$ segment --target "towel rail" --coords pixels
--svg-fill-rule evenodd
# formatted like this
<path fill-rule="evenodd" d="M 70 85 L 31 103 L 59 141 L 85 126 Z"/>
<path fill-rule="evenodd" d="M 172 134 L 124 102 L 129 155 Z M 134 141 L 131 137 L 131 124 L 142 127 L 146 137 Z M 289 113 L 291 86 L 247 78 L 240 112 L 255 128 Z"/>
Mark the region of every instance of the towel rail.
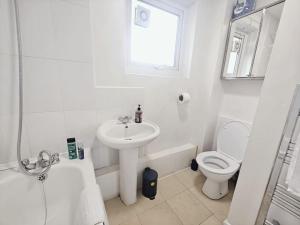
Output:
<path fill-rule="evenodd" d="M 277 152 L 277 156 L 275 160 L 272 172 L 270 178 L 263 200 L 260 210 L 259 215 L 256 221 L 256 225 L 280 225 L 280 223 L 287 225 L 286 218 L 274 218 L 278 213 L 276 214 L 275 210 L 282 210 L 282 215 L 280 216 L 287 215 L 285 216 L 293 218 L 297 221 L 300 220 L 300 198 L 294 195 L 288 191 L 285 182 L 286 172 L 286 167 L 290 165 L 296 143 L 295 143 L 297 138 L 300 133 L 300 85 L 298 85 L 296 91 L 294 98 L 288 117 L 282 137 L 281 143 Z M 296 222 L 297 225 L 300 223 Z"/>
<path fill-rule="evenodd" d="M 278 221 L 274 220 L 276 221 L 271 222 L 267 220 L 266 220 L 264 224 L 265 225 L 281 225 Z"/>

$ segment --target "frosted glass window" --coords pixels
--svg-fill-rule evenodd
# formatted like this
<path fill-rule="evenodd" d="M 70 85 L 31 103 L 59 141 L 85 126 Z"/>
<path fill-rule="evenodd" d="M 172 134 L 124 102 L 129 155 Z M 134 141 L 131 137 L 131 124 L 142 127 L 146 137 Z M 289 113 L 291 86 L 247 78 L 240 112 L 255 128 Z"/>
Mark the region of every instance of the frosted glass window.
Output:
<path fill-rule="evenodd" d="M 181 16 L 169 10 L 165 10 L 161 5 L 155 5 L 155 1 L 146 1 L 134 0 L 132 5 L 131 34 L 131 41 L 130 43 L 131 47 L 130 58 L 132 63 L 144 64 L 154 66 L 155 68 L 174 67 L 178 67 L 178 61 L 179 59 L 178 54 L 180 42 L 180 35 L 179 33 Z"/>

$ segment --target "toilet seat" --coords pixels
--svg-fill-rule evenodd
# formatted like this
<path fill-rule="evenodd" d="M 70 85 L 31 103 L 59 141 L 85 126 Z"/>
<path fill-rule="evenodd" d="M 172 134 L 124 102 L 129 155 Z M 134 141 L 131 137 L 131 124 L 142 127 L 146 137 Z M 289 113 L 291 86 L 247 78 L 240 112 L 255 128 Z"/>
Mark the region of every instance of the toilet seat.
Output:
<path fill-rule="evenodd" d="M 203 193 L 205 193 L 209 198 L 214 199 L 220 199 L 228 193 L 228 181 L 238 170 L 243 159 L 247 144 L 249 135 L 249 129 L 243 122 L 237 121 L 229 121 L 219 128 L 218 132 L 217 143 L 217 151 L 213 151 L 203 152 L 199 154 L 196 158 L 200 170 L 203 174 L 207 178 L 202 188 Z"/>
<path fill-rule="evenodd" d="M 221 153 L 214 151 L 209 151 L 207 152 L 203 152 L 197 156 L 196 160 L 200 167 L 209 171 L 212 173 L 222 175 L 231 174 L 238 170 L 240 166 L 240 164 L 228 157 Z"/>

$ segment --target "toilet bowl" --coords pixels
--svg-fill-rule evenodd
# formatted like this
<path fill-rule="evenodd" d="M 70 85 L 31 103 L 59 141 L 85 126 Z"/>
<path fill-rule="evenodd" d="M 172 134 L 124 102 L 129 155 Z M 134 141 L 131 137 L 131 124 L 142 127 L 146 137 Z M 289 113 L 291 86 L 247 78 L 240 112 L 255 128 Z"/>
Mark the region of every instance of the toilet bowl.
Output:
<path fill-rule="evenodd" d="M 247 144 L 250 131 L 248 126 L 242 122 L 238 121 L 229 121 L 222 126 L 219 130 L 217 140 L 217 151 L 211 151 L 203 152 L 198 155 L 196 159 L 200 170 L 207 178 L 204 184 L 202 189 L 203 193 L 207 195 L 210 199 L 220 199 L 228 193 L 228 181 L 239 169 L 244 156 L 245 151 Z"/>

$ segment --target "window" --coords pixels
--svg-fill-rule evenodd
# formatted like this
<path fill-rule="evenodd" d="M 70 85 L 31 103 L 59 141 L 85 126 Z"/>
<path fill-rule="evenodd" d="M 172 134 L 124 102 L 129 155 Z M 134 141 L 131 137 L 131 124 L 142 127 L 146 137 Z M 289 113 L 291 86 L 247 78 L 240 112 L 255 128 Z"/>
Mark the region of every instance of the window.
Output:
<path fill-rule="evenodd" d="M 232 45 L 231 50 L 229 54 L 229 58 L 227 66 L 227 74 L 231 76 L 237 76 L 238 69 L 241 56 L 242 48 L 243 46 L 244 36 L 240 34 L 236 33 L 235 33 L 232 39 Z"/>
<path fill-rule="evenodd" d="M 179 71 L 181 31 L 183 15 L 183 11 L 157 0 L 132 0 L 131 20 L 130 29 L 130 52 L 129 57 L 130 61 L 129 64 L 134 67 L 144 70 L 156 71 Z"/>

